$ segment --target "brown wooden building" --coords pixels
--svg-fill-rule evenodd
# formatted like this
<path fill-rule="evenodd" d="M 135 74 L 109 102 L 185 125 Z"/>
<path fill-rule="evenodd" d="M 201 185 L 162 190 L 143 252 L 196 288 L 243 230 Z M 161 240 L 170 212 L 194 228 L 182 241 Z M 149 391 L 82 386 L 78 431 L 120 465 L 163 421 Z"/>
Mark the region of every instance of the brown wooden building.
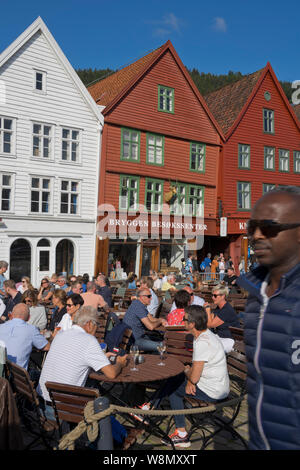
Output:
<path fill-rule="evenodd" d="M 110 238 L 97 239 L 97 254 L 95 272 L 108 273 L 116 263 L 127 273 L 132 271 L 139 275 L 148 274 L 149 269 L 159 270 L 167 266 L 180 268 L 182 256 L 191 246 L 187 242 L 200 227 L 206 239 L 218 235 L 218 207 L 217 180 L 223 137 L 222 130 L 186 70 L 169 40 L 163 46 L 107 77 L 91 85 L 88 89 L 97 104 L 103 107 L 104 125 L 102 140 L 99 191 L 99 206 L 106 203 L 111 205 L 111 211 L 99 213 L 99 222 L 107 221 L 106 230 Z M 138 208 L 144 221 L 139 223 L 140 237 L 121 237 L 122 227 L 134 227 Z M 177 233 L 178 224 L 183 218 L 183 214 L 190 216 L 187 224 L 180 227 L 191 227 L 191 232 L 186 231 L 181 240 Z M 167 201 L 164 207 L 170 213 L 165 224 L 161 206 Z M 153 222 L 157 230 L 153 232 Z M 144 205 L 144 211 L 139 205 Z"/>
<path fill-rule="evenodd" d="M 227 222 L 227 235 L 225 239 L 236 265 L 241 255 L 247 255 L 246 223 L 249 218 L 251 209 L 257 200 L 266 192 L 275 186 L 282 185 L 300 185 L 300 125 L 294 110 L 289 103 L 283 90 L 270 64 L 268 63 L 264 68 L 204 97 L 212 113 L 218 122 L 225 136 L 224 146 L 220 154 L 220 169 L 217 196 L 220 201 L 220 211 L 219 215 L 225 217 Z"/>

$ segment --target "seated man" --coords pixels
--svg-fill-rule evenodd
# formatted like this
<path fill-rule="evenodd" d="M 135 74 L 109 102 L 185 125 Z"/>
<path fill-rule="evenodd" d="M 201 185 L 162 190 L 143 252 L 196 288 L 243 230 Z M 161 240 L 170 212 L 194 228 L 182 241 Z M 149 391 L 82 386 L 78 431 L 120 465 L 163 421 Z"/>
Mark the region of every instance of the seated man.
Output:
<path fill-rule="evenodd" d="M 112 293 L 111 289 L 107 284 L 105 275 L 101 274 L 99 274 L 95 280 L 96 288 L 96 294 L 100 294 L 111 309 L 112 305 Z"/>
<path fill-rule="evenodd" d="M 87 284 L 86 292 L 81 294 L 82 299 L 83 298 L 84 302 L 84 306 L 91 306 L 97 309 L 100 308 L 108 308 L 108 305 L 100 294 L 96 294 L 96 286 L 95 282 L 91 281 L 88 281 Z"/>
<path fill-rule="evenodd" d="M 8 320 L 11 313 L 15 305 L 16 305 L 22 301 L 22 294 L 16 288 L 15 282 L 12 280 L 6 280 L 3 284 L 4 290 L 8 299 L 5 300 L 6 308 L 2 316 L 1 315 L 1 320 L 4 321 Z"/>
<path fill-rule="evenodd" d="M 67 293 L 68 297 L 73 294 L 81 294 L 83 291 L 82 283 L 80 281 L 76 280 L 72 282 L 71 281 L 70 289 Z"/>
<path fill-rule="evenodd" d="M 227 302 L 227 298 L 229 294 L 229 288 L 221 285 L 218 285 L 213 288 L 212 292 L 212 296 L 213 302 L 216 306 L 212 313 L 209 304 L 205 303 L 204 306 L 206 310 L 208 317 L 208 322 L 207 326 L 215 332 L 219 336 L 224 347 L 226 353 L 231 351 L 234 344 L 231 333 L 229 329 L 230 326 L 240 328 L 240 325 L 237 314 L 231 305 Z"/>
<path fill-rule="evenodd" d="M 168 325 L 184 325 L 184 319 L 185 311 L 184 309 L 189 306 L 191 302 L 191 298 L 190 294 L 185 290 L 183 289 L 176 292 L 174 299 L 174 301 L 176 308 L 172 310 L 171 311 L 167 316 L 167 319 Z"/>
<path fill-rule="evenodd" d="M 229 395 L 229 379 L 225 353 L 219 338 L 207 329 L 207 315 L 204 308 L 199 306 L 190 306 L 185 309 L 185 329 L 194 336 L 193 349 L 193 359 L 192 366 L 186 366 L 184 373 L 169 380 L 160 395 L 160 399 L 168 394 L 172 410 L 184 409 L 183 399 L 185 395 L 208 402 L 214 403 L 224 399 Z M 187 437 L 184 415 L 174 415 L 174 419 L 176 427 L 175 432 L 169 436 L 175 447 L 182 448 L 190 447 L 191 444 Z M 166 445 L 170 445 L 169 441 L 163 441 Z M 148 409 L 144 404 L 143 408 Z"/>
<path fill-rule="evenodd" d="M 162 291 L 175 290 L 176 290 L 175 284 L 176 282 L 176 276 L 172 274 L 171 274 L 167 276 L 167 280 L 164 282 L 163 283 L 161 289 Z"/>
<path fill-rule="evenodd" d="M 165 325 L 167 321 L 161 318 L 156 319 L 148 312 L 147 307 L 150 303 L 152 295 L 149 288 L 141 288 L 137 293 L 137 299 L 132 301 L 122 321 L 127 324 L 132 330 L 134 342 L 140 349 L 146 352 L 151 351 L 157 351 L 158 342 L 152 340 L 147 337 L 147 331 L 151 331 L 161 325 Z"/>
<path fill-rule="evenodd" d="M 37 390 L 41 402 L 40 407 L 48 418 L 53 419 L 53 409 L 51 405 L 49 394 L 45 384 L 48 381 L 67 384 L 77 386 L 85 386 L 90 370 L 100 371 L 107 377 L 112 379 L 118 376 L 127 362 L 127 356 L 117 356 L 116 363 L 112 365 L 108 358 L 112 353 L 105 354 L 101 348 L 99 343 L 95 337 L 98 321 L 98 315 L 97 310 L 89 306 L 82 306 L 75 315 L 73 324 L 71 328 L 57 334 L 52 343 L 43 366 Z M 106 439 L 105 434 L 109 434 L 111 430 L 110 424 L 101 435 L 99 431 L 97 447 L 102 450 L 109 450 L 100 442 Z M 94 406 L 95 413 L 99 405 L 105 400 L 107 401 L 106 396 L 95 399 Z M 101 432 L 101 424 L 105 419 L 99 421 L 99 429 Z M 109 420 L 113 420 L 112 416 Z"/>
<path fill-rule="evenodd" d="M 229 267 L 223 279 L 223 282 L 230 288 L 231 292 L 235 292 L 237 291 L 236 286 L 236 281 L 237 277 L 235 274 L 234 268 Z"/>
<path fill-rule="evenodd" d="M 29 308 L 25 303 L 21 303 L 14 306 L 11 316 L 11 320 L 6 322 L 0 326 L 0 338 L 5 344 L 7 351 L 7 356 L 9 360 L 26 369 L 27 369 L 29 360 L 33 346 L 39 350 L 46 351 L 50 349 L 50 344 L 43 335 L 41 335 L 37 327 L 28 323 L 29 317 Z"/>
<path fill-rule="evenodd" d="M 154 281 L 153 281 L 152 277 L 148 276 L 150 277 L 142 277 L 140 283 L 140 287 L 142 288 L 146 288 L 150 289 L 150 292 L 152 296 L 151 299 L 150 303 L 147 307 L 148 312 L 154 317 L 156 316 L 156 312 L 158 308 L 159 304 L 159 301 L 157 296 L 153 290 Z"/>
<path fill-rule="evenodd" d="M 204 299 L 196 295 L 195 296 L 193 290 L 190 286 L 186 286 L 182 289 L 189 293 L 191 298 L 191 302 L 190 305 L 196 305 L 203 306 L 205 302 Z M 171 308 L 171 311 L 175 309 L 176 308 L 175 301 L 174 301 Z"/>

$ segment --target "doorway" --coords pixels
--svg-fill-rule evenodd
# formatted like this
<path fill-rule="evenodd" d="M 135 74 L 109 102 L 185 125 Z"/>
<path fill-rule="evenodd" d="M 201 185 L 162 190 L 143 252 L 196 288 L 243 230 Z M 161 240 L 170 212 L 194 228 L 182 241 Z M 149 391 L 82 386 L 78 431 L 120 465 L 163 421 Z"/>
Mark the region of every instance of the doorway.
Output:
<path fill-rule="evenodd" d="M 51 273 L 50 272 L 50 242 L 46 239 L 42 239 L 38 242 L 37 247 L 37 284 L 40 285 L 41 280 L 45 277 L 50 277 Z"/>
<path fill-rule="evenodd" d="M 142 247 L 142 252 L 141 257 L 140 268 L 141 276 L 149 276 L 150 270 L 151 269 L 155 271 L 159 270 L 158 269 L 159 259 L 159 245 L 145 245 L 145 243 Z"/>
<path fill-rule="evenodd" d="M 74 274 L 74 246 L 71 241 L 67 239 L 62 239 L 58 244 L 56 248 L 56 273 L 60 275 L 61 274 L 68 276 Z"/>
<path fill-rule="evenodd" d="M 14 280 L 16 284 L 17 283 L 21 282 L 22 277 L 25 276 L 29 277 L 31 280 L 31 247 L 28 241 L 24 239 L 16 239 L 12 244 L 10 248 L 10 263 L 9 261 L 10 269 L 10 279 Z"/>

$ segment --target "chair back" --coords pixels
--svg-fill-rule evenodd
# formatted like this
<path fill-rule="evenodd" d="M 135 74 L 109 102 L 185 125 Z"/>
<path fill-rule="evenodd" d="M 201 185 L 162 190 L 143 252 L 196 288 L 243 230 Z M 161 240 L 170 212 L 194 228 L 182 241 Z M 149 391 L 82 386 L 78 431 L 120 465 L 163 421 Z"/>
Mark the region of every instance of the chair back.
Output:
<path fill-rule="evenodd" d="M 119 349 L 126 351 L 128 350 L 130 340 L 132 335 L 132 331 L 130 328 L 126 328 L 123 334 L 122 340 L 121 341 L 119 345 Z"/>
<path fill-rule="evenodd" d="M 95 336 L 99 342 L 103 342 L 106 333 L 107 321 L 107 316 L 100 314 L 98 317 L 98 322 L 97 329 L 95 335 Z"/>
<path fill-rule="evenodd" d="M 244 383 L 245 383 L 247 375 L 247 367 L 245 351 L 245 346 L 243 341 L 235 341 L 234 347 L 232 351 L 227 355 L 227 361 L 228 371 L 231 379 L 238 378 Z"/>
<path fill-rule="evenodd" d="M 116 297 L 121 297 L 123 298 L 125 294 L 126 290 L 126 287 L 118 287 L 118 288 L 115 294 Z"/>
<path fill-rule="evenodd" d="M 75 386 L 52 382 L 46 382 L 45 385 L 49 393 L 56 416 L 57 424 L 60 425 L 59 419 L 71 423 L 79 423 L 84 418 L 84 408 L 89 401 L 94 400 L 100 396 L 99 392 L 97 389 Z"/>
<path fill-rule="evenodd" d="M 7 359 L 6 363 L 7 373 L 8 379 L 12 387 L 13 392 L 23 396 L 30 402 L 35 406 L 39 407 L 39 402 L 36 390 L 35 390 L 33 382 L 31 380 L 27 370 L 14 363 Z"/>
<path fill-rule="evenodd" d="M 235 341 L 243 341 L 244 339 L 244 332 L 243 328 L 233 327 L 230 326 L 229 329 L 231 333 L 232 337 Z"/>
<path fill-rule="evenodd" d="M 175 330 L 167 330 L 165 336 L 166 346 L 166 350 L 168 354 L 174 356 L 182 362 L 188 364 L 192 362 L 193 348 L 193 335 L 185 331 L 183 326 L 181 331 Z"/>

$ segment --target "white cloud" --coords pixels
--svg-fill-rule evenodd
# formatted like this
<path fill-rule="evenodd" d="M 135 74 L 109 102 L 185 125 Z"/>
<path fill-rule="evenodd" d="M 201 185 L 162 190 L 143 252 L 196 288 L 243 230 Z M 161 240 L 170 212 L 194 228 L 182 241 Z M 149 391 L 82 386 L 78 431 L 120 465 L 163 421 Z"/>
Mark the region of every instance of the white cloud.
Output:
<path fill-rule="evenodd" d="M 224 34 L 227 30 L 227 25 L 225 19 L 221 17 L 215 17 L 213 21 L 213 29 L 218 32 L 224 32 Z"/>
<path fill-rule="evenodd" d="M 152 24 L 154 27 L 153 34 L 156 36 L 167 36 L 173 33 L 181 34 L 181 27 L 183 22 L 174 13 L 170 12 L 165 15 L 161 20 L 152 21 L 148 21 L 148 23 Z"/>

